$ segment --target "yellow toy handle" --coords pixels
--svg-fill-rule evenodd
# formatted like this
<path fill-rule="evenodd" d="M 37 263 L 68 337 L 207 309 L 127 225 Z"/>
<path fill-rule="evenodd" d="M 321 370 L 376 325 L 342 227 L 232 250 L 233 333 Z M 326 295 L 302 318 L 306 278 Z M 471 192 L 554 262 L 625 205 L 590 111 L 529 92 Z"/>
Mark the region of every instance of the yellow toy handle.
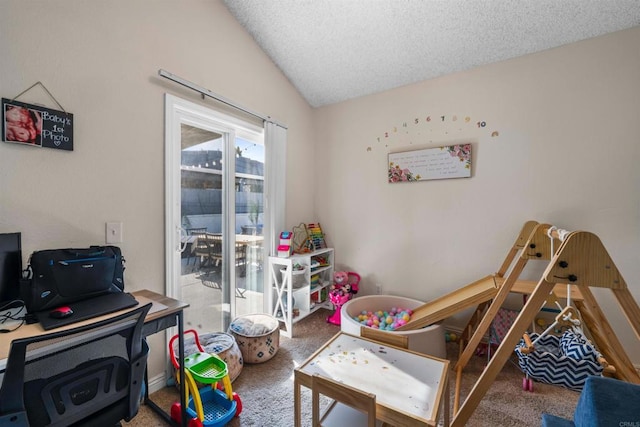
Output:
<path fill-rule="evenodd" d="M 194 406 L 198 419 L 202 422 L 204 422 L 204 412 L 201 397 L 197 387 L 196 383 L 191 374 L 188 370 L 184 370 L 185 378 L 186 383 L 184 387 L 180 387 L 183 389 L 185 396 L 184 401 L 188 406 L 189 398 L 190 393 L 193 397 L 194 402 Z M 179 376 L 176 371 L 176 381 L 178 385 L 180 385 Z"/>
<path fill-rule="evenodd" d="M 198 419 L 202 422 L 204 422 L 204 412 L 201 397 L 196 384 L 190 372 L 185 371 L 185 376 L 187 384 L 187 387 L 185 387 L 185 402 L 188 402 L 189 392 L 190 391 L 193 398 L 194 406 Z"/>
<path fill-rule="evenodd" d="M 223 378 L 223 380 L 224 390 L 229 400 L 233 400 L 233 396 L 232 387 L 230 379 L 228 375 Z"/>

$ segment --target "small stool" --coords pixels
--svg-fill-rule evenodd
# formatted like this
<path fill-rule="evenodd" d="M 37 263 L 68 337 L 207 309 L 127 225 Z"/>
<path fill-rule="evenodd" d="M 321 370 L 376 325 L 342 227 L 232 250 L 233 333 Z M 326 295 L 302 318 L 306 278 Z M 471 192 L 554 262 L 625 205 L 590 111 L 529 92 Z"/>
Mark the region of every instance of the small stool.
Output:
<path fill-rule="evenodd" d="M 249 364 L 262 363 L 267 361 L 274 357 L 279 348 L 279 341 L 280 333 L 278 320 L 274 317 L 267 314 L 248 314 L 237 318 L 230 324 L 228 332 L 234 336 L 242 354 L 244 362 Z"/>

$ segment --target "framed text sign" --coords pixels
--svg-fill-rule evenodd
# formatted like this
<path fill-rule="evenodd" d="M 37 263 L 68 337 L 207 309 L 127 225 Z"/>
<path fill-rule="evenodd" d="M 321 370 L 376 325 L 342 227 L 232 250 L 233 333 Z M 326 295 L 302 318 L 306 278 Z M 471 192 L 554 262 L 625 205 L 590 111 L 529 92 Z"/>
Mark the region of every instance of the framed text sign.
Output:
<path fill-rule="evenodd" d="M 35 146 L 73 151 L 73 114 L 55 110 L 35 105 L 2 98 L 2 137 L 4 141 L 25 144 Z"/>
<path fill-rule="evenodd" d="M 388 153 L 388 182 L 393 183 L 455 178 L 467 178 L 471 176 L 471 144 L 462 144 L 394 153 Z"/>

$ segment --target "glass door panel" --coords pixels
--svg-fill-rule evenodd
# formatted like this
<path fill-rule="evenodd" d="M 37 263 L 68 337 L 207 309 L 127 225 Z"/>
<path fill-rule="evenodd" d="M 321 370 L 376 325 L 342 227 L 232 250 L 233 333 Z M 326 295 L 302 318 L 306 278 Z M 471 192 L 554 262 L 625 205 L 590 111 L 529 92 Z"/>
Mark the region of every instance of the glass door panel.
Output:
<path fill-rule="evenodd" d="M 181 260 L 180 299 L 190 304 L 184 315 L 185 329 L 193 328 L 202 333 L 224 330 L 225 306 L 224 293 L 223 269 L 226 263 L 223 257 L 222 240 L 224 219 L 223 198 L 223 150 L 224 134 L 203 129 L 182 123 L 181 128 L 181 162 L 180 166 L 181 184 L 181 197 L 180 208 L 181 226 L 184 231 L 184 247 Z"/>
<path fill-rule="evenodd" d="M 204 332 L 225 331 L 232 317 L 263 311 L 264 258 L 263 254 L 264 182 L 264 145 L 258 140 L 253 141 L 236 137 L 233 147 L 235 155 L 234 193 L 235 205 L 233 210 L 229 209 L 229 215 L 233 215 L 231 239 L 226 238 L 224 175 L 227 170 L 225 166 L 225 135 L 182 124 L 181 177 L 181 226 L 184 231 L 185 246 L 182 254 L 181 299 L 189 303 L 190 307 L 185 314 L 185 326 Z"/>
<path fill-rule="evenodd" d="M 263 230 L 264 208 L 264 163 L 265 153 L 264 146 L 260 141 L 244 139 L 236 136 L 234 147 L 235 151 L 235 204 L 236 240 L 235 246 L 236 266 L 236 290 L 235 295 L 236 315 L 240 315 L 263 312 L 263 293 L 264 265 L 263 245 L 264 237 Z"/>

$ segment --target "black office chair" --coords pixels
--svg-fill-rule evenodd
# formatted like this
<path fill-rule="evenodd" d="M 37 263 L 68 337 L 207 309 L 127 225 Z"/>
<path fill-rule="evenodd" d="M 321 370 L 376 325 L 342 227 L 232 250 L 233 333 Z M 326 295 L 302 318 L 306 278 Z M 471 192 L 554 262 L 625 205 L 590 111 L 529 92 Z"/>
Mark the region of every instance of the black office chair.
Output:
<path fill-rule="evenodd" d="M 141 333 L 144 319 L 151 306 L 147 304 L 124 314 L 97 322 L 67 330 L 33 337 L 17 339 L 12 341 L 0 393 L 0 426 L 117 426 L 122 419 L 128 421 L 136 415 L 140 404 L 142 387 L 149 348 Z"/>

